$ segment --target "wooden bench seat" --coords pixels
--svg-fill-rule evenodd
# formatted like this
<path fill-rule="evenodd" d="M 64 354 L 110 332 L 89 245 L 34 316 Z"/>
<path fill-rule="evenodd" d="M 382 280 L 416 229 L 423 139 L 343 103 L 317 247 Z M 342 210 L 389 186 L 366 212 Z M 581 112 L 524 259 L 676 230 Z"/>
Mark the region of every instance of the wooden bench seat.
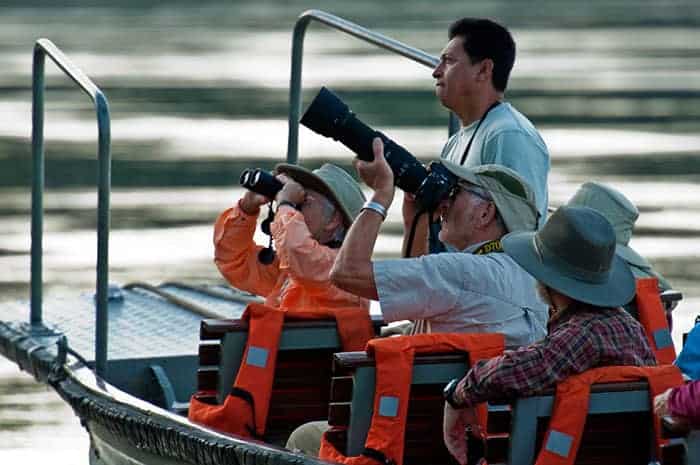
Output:
<path fill-rule="evenodd" d="M 597 384 L 591 387 L 590 410 L 576 464 L 625 464 L 646 465 L 650 458 L 652 431 L 647 382 Z M 442 388 L 450 379 L 463 376 L 466 370 L 466 356 L 454 354 L 442 355 L 416 355 L 406 429 L 404 465 L 433 464 L 454 464 L 443 443 L 442 436 Z M 338 449 L 349 455 L 359 455 L 363 449 L 372 414 L 375 377 L 374 360 L 363 352 L 351 352 L 334 354 L 334 372 L 329 410 L 330 439 Z M 489 463 L 506 463 L 514 465 L 532 465 L 539 450 L 548 425 L 554 398 L 554 388 L 540 395 L 516 400 L 509 405 L 489 405 L 489 413 L 487 458 Z M 664 465 L 683 464 L 683 448 L 681 443 L 664 448 Z"/>
<path fill-rule="evenodd" d="M 467 367 L 467 357 L 463 354 L 427 354 L 415 356 L 405 440 L 404 465 L 433 464 L 454 464 L 442 442 L 442 410 L 443 406 L 442 389 L 450 379 L 463 376 Z M 334 372 L 328 418 L 331 429 L 328 437 L 338 449 L 349 455 L 359 455 L 363 449 L 373 410 L 375 375 L 374 360 L 363 352 L 347 352 L 334 354 L 333 366 Z M 509 430 L 510 416 L 507 407 L 494 407 L 489 419 L 489 430 L 493 431 L 493 444 L 502 444 L 499 450 L 505 451 L 507 436 L 495 433 Z M 502 453 L 501 461 L 506 458 Z"/>
<path fill-rule="evenodd" d="M 334 352 L 342 351 L 335 320 L 286 321 L 281 335 L 267 425 L 266 441 L 283 445 L 293 429 L 306 422 L 327 417 L 332 373 L 332 359 Z M 203 320 L 200 327 L 199 366 L 197 373 L 197 387 L 199 392 L 212 392 L 211 403 L 221 403 L 229 392 L 241 363 L 246 344 L 248 327 L 247 322 L 239 320 L 209 320 Z M 377 335 L 383 320 L 375 315 L 371 321 Z"/>

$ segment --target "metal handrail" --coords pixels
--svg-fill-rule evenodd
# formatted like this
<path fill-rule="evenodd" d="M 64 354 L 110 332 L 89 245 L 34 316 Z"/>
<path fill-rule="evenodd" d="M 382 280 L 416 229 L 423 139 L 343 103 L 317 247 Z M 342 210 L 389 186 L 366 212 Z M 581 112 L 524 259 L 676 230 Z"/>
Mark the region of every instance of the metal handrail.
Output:
<path fill-rule="evenodd" d="M 108 242 L 110 219 L 111 157 L 110 150 L 110 123 L 108 102 L 102 91 L 49 40 L 42 37 L 34 44 L 33 59 L 32 158 L 33 156 L 31 250 L 31 283 L 30 326 L 38 331 L 45 329 L 42 322 L 42 266 L 44 167 L 44 80 L 45 56 L 49 56 L 56 65 L 84 91 L 88 94 L 95 105 L 98 128 L 98 199 L 96 309 L 95 356 L 95 368 L 97 375 L 104 378 L 106 370 L 108 323 Z"/>
<path fill-rule="evenodd" d="M 425 52 L 336 16 L 320 10 L 307 10 L 300 15 L 294 27 L 291 64 L 289 125 L 288 134 L 287 163 L 296 164 L 298 160 L 298 132 L 301 109 L 301 82 L 304 38 L 306 30 L 311 21 L 316 21 L 377 46 L 398 54 L 429 67 L 434 68 L 439 62 L 438 58 Z M 454 114 L 450 113 L 448 128 L 450 134 L 454 133 L 459 126 L 458 121 Z"/>

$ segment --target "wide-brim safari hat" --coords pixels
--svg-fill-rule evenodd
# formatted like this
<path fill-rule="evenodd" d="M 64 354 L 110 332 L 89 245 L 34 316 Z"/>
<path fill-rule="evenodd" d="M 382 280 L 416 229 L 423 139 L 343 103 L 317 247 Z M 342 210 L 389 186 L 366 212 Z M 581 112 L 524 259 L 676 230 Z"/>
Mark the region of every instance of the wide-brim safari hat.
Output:
<path fill-rule="evenodd" d="M 276 165 L 275 170 L 279 173 L 284 173 L 303 186 L 318 192 L 330 199 L 341 211 L 346 226 L 350 225 L 358 215 L 365 201 L 365 197 L 358 183 L 343 169 L 335 165 L 327 163 L 312 171 L 301 166 L 283 163 Z"/>
<path fill-rule="evenodd" d="M 501 165 L 489 164 L 470 167 L 461 166 L 448 160 L 441 160 L 443 164 L 451 173 L 470 184 L 480 187 L 489 192 L 492 198 L 508 232 L 520 231 L 522 230 L 531 231 L 535 230 L 538 220 L 538 213 L 535 203 L 535 195 L 528 183 L 513 170 Z"/>
<path fill-rule="evenodd" d="M 635 280 L 629 266 L 615 254 L 615 235 L 611 225 L 599 212 L 587 207 L 562 206 L 553 213 L 539 232 L 521 232 L 508 234 L 501 240 L 504 251 L 529 273 L 545 285 L 573 299 L 596 306 L 605 307 L 617 307 L 628 303 L 635 295 Z"/>

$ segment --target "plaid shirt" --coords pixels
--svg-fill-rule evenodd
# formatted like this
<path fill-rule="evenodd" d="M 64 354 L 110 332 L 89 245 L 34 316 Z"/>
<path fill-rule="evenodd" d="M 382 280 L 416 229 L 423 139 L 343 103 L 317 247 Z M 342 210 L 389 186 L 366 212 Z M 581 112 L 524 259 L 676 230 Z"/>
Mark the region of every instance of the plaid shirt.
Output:
<path fill-rule="evenodd" d="M 453 396 L 455 403 L 466 407 L 485 401 L 507 401 L 517 397 L 533 395 L 553 386 L 570 375 L 577 374 L 598 366 L 625 365 L 645 366 L 656 365 L 655 357 L 648 344 L 643 329 L 637 321 L 621 308 L 600 308 L 577 303 L 575 308 L 569 308 L 550 321 L 549 335 L 543 341 L 511 351 L 505 351 L 503 355 L 484 361 L 477 362 L 458 385 Z"/>

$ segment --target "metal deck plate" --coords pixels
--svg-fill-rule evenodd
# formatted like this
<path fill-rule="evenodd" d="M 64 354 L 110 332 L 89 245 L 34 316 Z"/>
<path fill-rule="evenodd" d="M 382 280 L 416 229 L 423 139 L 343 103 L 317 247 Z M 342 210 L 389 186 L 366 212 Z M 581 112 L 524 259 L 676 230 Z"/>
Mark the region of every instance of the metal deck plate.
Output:
<path fill-rule="evenodd" d="M 108 360 L 196 355 L 198 351 L 200 322 L 204 317 L 167 301 L 166 299 L 143 289 L 121 289 L 122 299 L 110 299 L 109 307 Z M 54 326 L 67 336 L 69 345 L 89 361 L 94 361 L 95 306 L 92 294 L 84 294 L 74 298 L 52 298 L 44 302 L 43 319 L 46 324 Z M 173 285 L 157 286 L 161 290 L 230 318 L 239 317 L 245 307 L 244 303 L 230 301 Z M 3 304 L 0 308 L 0 320 L 29 321 L 29 302 Z M 235 297 L 238 291 L 222 286 L 212 286 L 218 291 Z"/>

